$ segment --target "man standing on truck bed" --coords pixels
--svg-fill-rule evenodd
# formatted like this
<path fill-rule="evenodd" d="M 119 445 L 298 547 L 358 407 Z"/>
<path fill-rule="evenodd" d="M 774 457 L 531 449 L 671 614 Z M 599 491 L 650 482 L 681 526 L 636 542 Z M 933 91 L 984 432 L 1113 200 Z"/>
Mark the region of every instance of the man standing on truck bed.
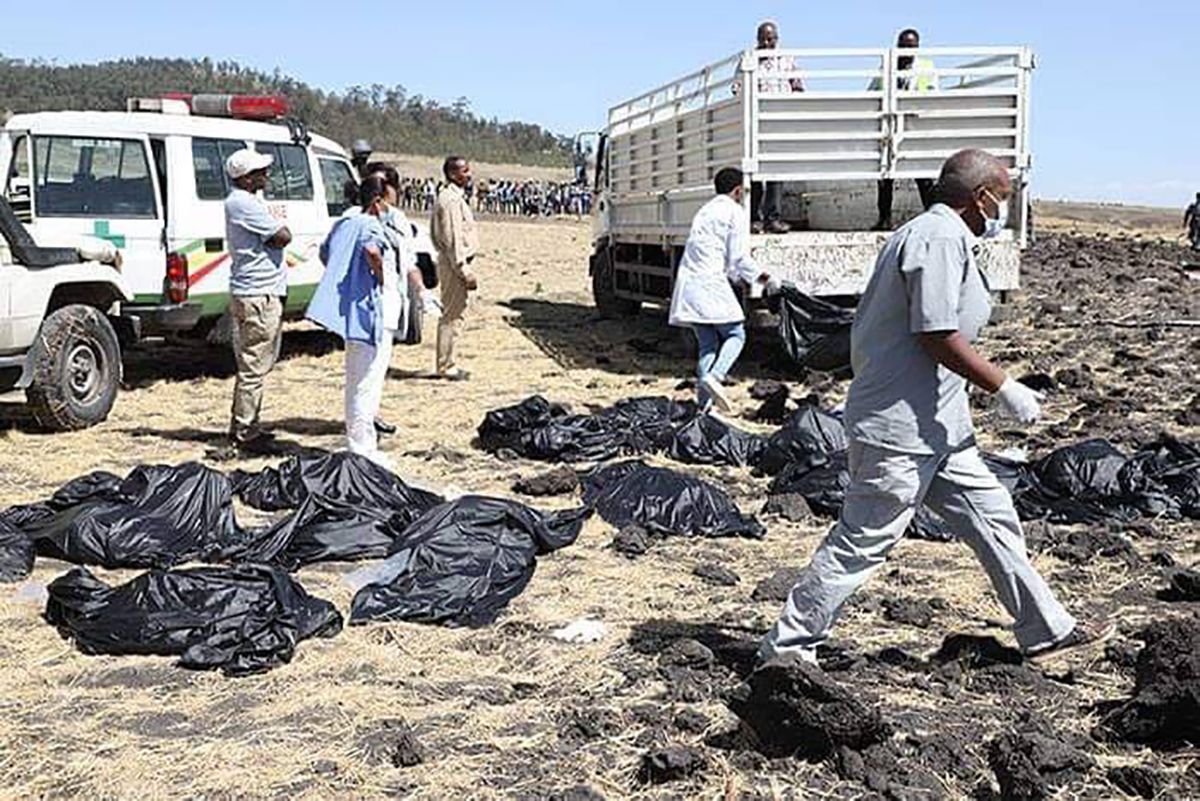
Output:
<path fill-rule="evenodd" d="M 1027 426 L 1040 418 L 1039 396 L 974 350 L 971 344 L 991 314 L 990 297 L 973 255 L 978 237 L 994 237 L 1004 228 L 1013 187 L 1003 162 L 978 149 L 957 152 L 943 166 L 938 184 L 939 202 L 891 236 L 882 250 L 850 331 L 854 373 L 845 408 L 850 480 L 840 518 L 801 573 L 778 620 L 761 645 L 760 656 L 793 655 L 813 663 L 848 597 L 882 566 L 922 503 L 939 513 L 982 564 L 1003 606 L 1015 618 L 1014 635 L 1024 654 L 1036 656 L 1097 642 L 1112 630 L 1078 623 L 1061 605 L 1029 560 L 1022 528 L 1009 493 L 983 461 L 975 442 L 967 392 L 968 382 L 997 397 L 1001 409 Z"/>
<path fill-rule="evenodd" d="M 781 234 L 790 231 L 790 227 L 782 218 L 782 184 L 778 182 L 753 182 L 751 195 L 752 217 L 752 232 Z M 760 56 L 757 68 L 757 84 L 759 93 L 780 94 L 804 91 L 803 80 L 795 77 L 787 78 L 771 77 L 776 73 L 784 73 L 796 70 L 795 59 L 783 56 Z M 779 36 L 777 24 L 772 21 L 764 21 L 757 29 L 757 50 L 773 50 L 777 48 Z"/>
<path fill-rule="evenodd" d="M 703 412 L 715 403 L 721 411 L 730 412 L 733 406 L 721 385 L 745 344 L 744 311 L 729 281 L 760 282 L 771 292 L 778 290 L 778 282 L 757 266 L 750 256 L 743 225 L 743 173 L 737 168 L 727 167 L 719 170 L 714 179 L 716 196 L 702 207 L 694 217 L 675 281 L 669 319 L 670 325 L 693 328 L 698 343 L 697 400 Z"/>
<path fill-rule="evenodd" d="M 234 186 L 225 201 L 226 239 L 231 259 L 229 312 L 233 322 L 232 344 L 237 367 L 230 432 L 232 452 L 262 453 L 268 437 L 259 427 L 264 381 L 278 358 L 281 341 L 283 300 L 287 293 L 287 280 L 282 251 L 293 239 L 289 229 L 271 215 L 257 193 L 266 187 L 273 157 L 247 148 L 233 152 L 226 161 L 226 170 Z"/>
<path fill-rule="evenodd" d="M 461 323 L 468 304 L 468 295 L 477 289 L 477 281 L 471 267 L 477 253 L 478 238 L 475 220 L 464 191 L 471 178 L 470 166 L 462 156 L 450 156 L 444 161 L 443 172 L 448 182 L 440 191 L 434 205 L 431 224 L 431 238 L 438 252 L 437 268 L 443 309 L 438 322 L 436 368 L 438 376 L 450 380 L 466 380 L 470 374 L 455 365 L 454 354 L 455 341 L 461 329 Z"/>
<path fill-rule="evenodd" d="M 901 91 L 931 92 L 937 89 L 937 78 L 932 60 L 910 56 L 902 56 L 897 59 L 897 68 L 902 71 L 914 70 L 914 74 L 896 77 L 896 88 Z M 894 179 L 882 179 L 878 182 L 877 203 L 879 218 L 873 230 L 890 231 L 893 227 L 892 214 L 894 187 Z M 916 182 L 923 208 L 927 210 L 933 202 L 934 179 L 917 177 Z M 897 40 L 897 48 L 915 49 L 920 47 L 920 34 L 915 29 L 909 28 L 900 33 Z M 882 91 L 882 78 L 874 78 L 868 87 L 868 91 Z"/>

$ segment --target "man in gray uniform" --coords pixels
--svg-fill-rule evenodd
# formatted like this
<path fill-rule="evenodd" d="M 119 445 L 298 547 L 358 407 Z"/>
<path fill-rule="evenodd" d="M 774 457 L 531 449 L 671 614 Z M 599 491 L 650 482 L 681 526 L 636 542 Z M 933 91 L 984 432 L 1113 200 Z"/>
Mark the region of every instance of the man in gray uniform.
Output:
<path fill-rule="evenodd" d="M 826 639 L 846 599 L 882 565 L 922 503 L 941 514 L 982 563 L 1004 607 L 1015 618 L 1014 636 L 1026 655 L 1042 655 L 1098 641 L 1112 632 L 1106 625 L 1096 630 L 1073 619 L 1055 598 L 1028 558 L 1023 533 L 1009 493 L 982 461 L 974 440 L 966 382 L 996 395 L 1003 410 L 1025 425 L 1040 418 L 1039 396 L 976 352 L 971 345 L 991 313 L 987 282 L 975 263 L 976 236 L 995 237 L 1005 226 L 1012 187 L 1004 164 L 983 151 L 967 150 L 952 156 L 943 167 L 938 185 L 939 203 L 897 231 L 885 244 L 857 312 L 851 335 L 853 378 L 846 405 L 850 481 L 840 519 L 801 574 L 780 617 L 759 648 L 762 659 L 791 653 L 814 663 L 816 647 Z"/>

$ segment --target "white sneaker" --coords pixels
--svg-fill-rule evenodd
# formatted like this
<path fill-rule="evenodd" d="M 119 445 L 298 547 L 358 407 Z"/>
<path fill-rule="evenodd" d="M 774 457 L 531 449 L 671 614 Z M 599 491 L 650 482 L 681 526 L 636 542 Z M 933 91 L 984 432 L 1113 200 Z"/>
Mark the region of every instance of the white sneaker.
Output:
<path fill-rule="evenodd" d="M 706 376 L 698 382 L 706 391 L 718 409 L 727 413 L 733 412 L 733 406 L 731 401 L 721 384 L 710 376 Z"/>

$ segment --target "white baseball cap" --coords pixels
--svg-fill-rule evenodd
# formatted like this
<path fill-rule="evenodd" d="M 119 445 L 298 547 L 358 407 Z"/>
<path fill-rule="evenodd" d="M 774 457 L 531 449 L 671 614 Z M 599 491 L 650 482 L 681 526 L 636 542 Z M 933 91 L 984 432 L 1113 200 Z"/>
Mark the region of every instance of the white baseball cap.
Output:
<path fill-rule="evenodd" d="M 273 162 L 273 156 L 261 153 L 249 148 L 244 148 L 233 153 L 228 157 L 225 164 L 227 172 L 230 178 L 235 179 L 240 178 L 252 172 L 270 167 Z"/>

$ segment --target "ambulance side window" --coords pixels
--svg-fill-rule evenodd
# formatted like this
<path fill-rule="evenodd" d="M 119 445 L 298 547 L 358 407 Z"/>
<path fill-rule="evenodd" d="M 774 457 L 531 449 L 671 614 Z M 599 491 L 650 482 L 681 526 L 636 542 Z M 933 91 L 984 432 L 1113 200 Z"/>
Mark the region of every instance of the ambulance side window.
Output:
<path fill-rule="evenodd" d="M 347 186 L 357 184 L 349 167 L 346 163 L 336 159 L 320 158 L 319 162 L 322 181 L 326 197 L 328 214 L 332 218 L 338 217 L 350 207 L 351 201 L 347 193 Z"/>
<path fill-rule="evenodd" d="M 192 144 L 193 165 L 197 197 L 202 200 L 223 200 L 227 194 L 225 172 L 220 157 L 217 140 L 208 139 L 193 139 Z"/>
<path fill-rule="evenodd" d="M 50 217 L 87 217 L 156 218 L 157 208 L 146 150 L 142 142 L 133 140 L 51 136 L 36 136 L 34 151 L 34 191 L 38 215 Z"/>
<path fill-rule="evenodd" d="M 270 171 L 270 180 L 264 194 L 265 199 L 275 201 L 288 200 L 293 201 L 312 200 L 314 196 L 313 182 L 306 149 L 299 145 L 284 145 L 260 142 L 255 145 L 256 151 L 274 156 L 274 162 Z"/>
<path fill-rule="evenodd" d="M 193 165 L 197 195 L 200 200 L 224 200 L 231 189 L 224 165 L 227 158 L 236 151 L 245 148 L 245 143 L 239 140 L 193 138 L 192 143 Z"/>

